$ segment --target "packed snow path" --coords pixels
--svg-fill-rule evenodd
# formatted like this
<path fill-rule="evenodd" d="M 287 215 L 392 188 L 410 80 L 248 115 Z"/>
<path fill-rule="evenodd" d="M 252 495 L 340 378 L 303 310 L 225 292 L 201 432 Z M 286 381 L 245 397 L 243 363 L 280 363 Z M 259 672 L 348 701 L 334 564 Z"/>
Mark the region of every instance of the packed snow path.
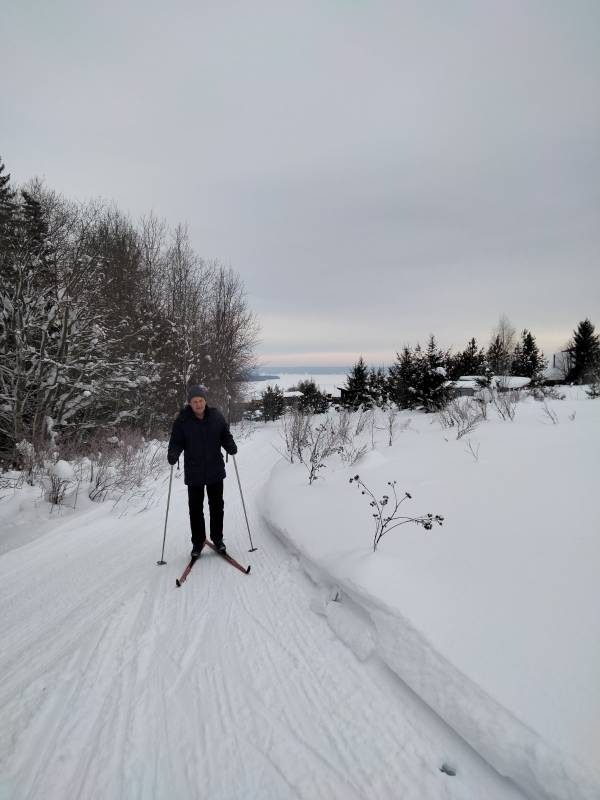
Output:
<path fill-rule="evenodd" d="M 233 468 L 226 483 L 226 540 L 232 554 L 253 567 L 247 577 L 206 551 L 181 589 L 174 582 L 185 566 L 189 550 L 186 492 L 181 479 L 174 482 L 166 554 L 167 566 L 156 566 L 162 539 L 162 511 L 120 517 L 100 505 L 57 524 L 46 535 L 0 556 L 0 606 L 2 610 L 2 647 L 0 655 L 0 800 L 85 798 L 90 799 L 210 798 L 216 800 L 268 798 L 420 800 L 455 799 L 515 800 L 524 796 L 492 770 L 378 661 L 361 662 L 334 636 L 325 619 L 309 610 L 316 589 L 290 553 L 259 524 L 252 499 L 260 489 L 276 456 L 267 437 L 257 436 L 242 446 L 238 461 L 258 552 L 248 555 L 248 539 Z M 457 771 L 454 777 L 440 770 L 445 764 Z"/>

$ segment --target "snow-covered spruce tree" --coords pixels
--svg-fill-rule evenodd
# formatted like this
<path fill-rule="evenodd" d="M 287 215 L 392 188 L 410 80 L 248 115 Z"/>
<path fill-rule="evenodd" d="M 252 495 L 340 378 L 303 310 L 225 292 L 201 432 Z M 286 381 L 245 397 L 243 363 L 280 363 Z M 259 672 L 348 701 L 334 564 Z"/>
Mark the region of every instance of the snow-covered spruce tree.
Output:
<path fill-rule="evenodd" d="M 600 367 L 600 337 L 595 332 L 595 328 L 590 320 L 587 318 L 578 324 L 577 328 L 574 332 L 573 338 L 568 347 L 571 363 L 568 380 L 580 384 L 593 382 Z"/>
<path fill-rule="evenodd" d="M 314 380 L 305 380 L 299 382 L 296 389 L 302 393 L 298 406 L 300 411 L 307 412 L 315 414 L 319 414 L 327 412 L 329 405 L 327 398 L 319 389 Z"/>
<path fill-rule="evenodd" d="M 387 378 L 384 369 L 380 367 L 376 369 L 373 368 L 369 371 L 367 383 L 367 391 L 371 398 L 372 404 L 380 408 L 386 405 L 388 401 L 388 391 Z"/>
<path fill-rule="evenodd" d="M 539 349 L 535 338 L 531 332 L 524 328 L 521 335 L 521 339 L 515 347 L 514 351 L 512 367 L 512 374 L 524 377 L 529 377 L 533 386 L 537 385 L 541 382 L 544 370 L 547 365 L 547 361 L 544 357 L 544 355 Z"/>
<path fill-rule="evenodd" d="M 504 373 L 507 355 L 498 336 L 496 336 L 490 343 L 486 355 L 486 361 L 492 373 L 500 375 Z"/>
<path fill-rule="evenodd" d="M 450 398 L 450 391 L 447 385 L 447 376 L 446 365 L 449 357 L 449 353 L 441 351 L 437 345 L 434 335 L 431 334 L 426 351 L 419 349 L 416 359 L 416 375 L 415 396 L 417 405 L 421 405 L 429 412 L 436 411 L 445 406 Z"/>
<path fill-rule="evenodd" d="M 450 353 L 439 350 L 434 335 L 431 335 L 425 351 L 418 342 L 414 350 L 405 345 L 401 354 L 397 354 L 397 362 L 388 369 L 388 387 L 389 399 L 400 408 L 411 408 L 422 407 L 428 411 L 438 410 L 448 402 L 450 394 L 447 384 L 447 365 Z"/>
<path fill-rule="evenodd" d="M 284 401 L 283 392 L 277 384 L 273 387 L 269 386 L 261 393 L 262 402 L 263 418 L 264 422 L 277 420 L 284 413 Z"/>
<path fill-rule="evenodd" d="M 389 399 L 400 408 L 414 408 L 417 404 L 415 387 L 417 380 L 417 361 L 420 356 L 420 348 L 418 344 L 414 354 L 410 346 L 405 345 L 400 353 L 396 353 L 396 361 L 388 370 L 387 382 Z"/>
<path fill-rule="evenodd" d="M 368 382 L 369 372 L 368 368 L 361 356 L 347 376 L 346 381 L 344 406 L 355 409 L 361 407 L 370 408 L 373 403 L 369 390 Z"/>
<path fill-rule="evenodd" d="M 449 358 L 448 367 L 448 377 L 453 380 L 456 380 L 462 376 L 478 376 L 482 374 L 486 361 L 485 353 L 483 348 L 478 346 L 475 338 L 471 338 L 464 350 Z"/>
<path fill-rule="evenodd" d="M 13 230 L 15 223 L 15 217 L 16 203 L 15 192 L 10 183 L 10 174 L 6 173 L 6 168 L 0 157 L 0 267 L 4 275 L 4 267 L 8 262 L 11 247 Z"/>

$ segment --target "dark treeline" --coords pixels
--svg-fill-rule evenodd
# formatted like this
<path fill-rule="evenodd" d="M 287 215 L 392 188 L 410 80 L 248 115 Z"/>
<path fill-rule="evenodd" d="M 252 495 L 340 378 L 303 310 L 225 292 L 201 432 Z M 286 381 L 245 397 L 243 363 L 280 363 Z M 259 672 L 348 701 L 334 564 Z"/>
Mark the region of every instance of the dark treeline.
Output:
<path fill-rule="evenodd" d="M 11 461 L 16 444 L 23 440 L 37 443 L 85 439 L 90 432 L 129 424 L 147 435 L 164 430 L 185 397 L 185 388 L 190 382 L 206 384 L 213 403 L 226 408 L 228 394 L 237 399 L 242 387 L 236 381 L 252 367 L 258 327 L 253 313 L 248 309 L 241 277 L 217 262 L 206 262 L 194 252 L 184 225 L 171 230 L 152 213 L 136 224 L 114 206 L 103 202 L 74 203 L 34 180 L 25 187 L 13 187 L 4 166 L 0 160 L 0 457 Z"/>
<path fill-rule="evenodd" d="M 427 411 L 441 410 L 456 394 L 452 383 L 462 377 L 473 377 L 480 388 L 490 388 L 494 376 L 502 390 L 503 378 L 515 376 L 529 379 L 529 387 L 534 389 L 545 383 L 588 383 L 593 385 L 587 395 L 591 397 L 600 396 L 600 338 L 589 318 L 581 321 L 560 353 L 549 376 L 545 374 L 548 363 L 532 332 L 525 328 L 518 337 L 507 316 L 502 316 L 486 347 L 479 345 L 474 337 L 470 339 L 463 350 L 453 353 L 438 346 L 435 337 L 431 335 L 426 346 L 404 346 L 388 369 L 368 367 L 361 356 L 347 376 L 340 403 L 351 409 L 381 407 L 393 403 L 399 408 L 421 408 Z M 321 393 L 314 381 L 302 381 L 296 388 L 303 394 L 293 405 L 300 410 L 321 413 L 327 410 L 331 400 Z M 285 412 L 286 402 L 283 391 L 276 385 L 267 387 L 261 397 L 263 421 L 275 420 Z"/>
<path fill-rule="evenodd" d="M 468 376 L 476 377 L 483 387 L 492 377 L 515 376 L 529 378 L 531 387 L 535 387 L 545 382 L 544 374 L 548 363 L 532 332 L 524 328 L 519 337 L 507 318 L 503 315 L 486 348 L 480 346 L 473 337 L 463 350 L 456 353 L 441 349 L 432 334 L 425 348 L 418 344 L 414 347 L 406 346 L 397 355 L 395 363 L 387 369 L 369 369 L 361 357 L 348 376 L 344 393 L 344 402 L 351 407 L 381 405 L 392 402 L 401 408 L 421 407 L 432 411 L 442 408 L 449 400 L 453 391 L 449 382 Z M 579 323 L 570 340 L 559 355 L 555 370 L 557 379 L 570 383 L 593 383 L 600 379 L 600 339 L 588 318 Z"/>

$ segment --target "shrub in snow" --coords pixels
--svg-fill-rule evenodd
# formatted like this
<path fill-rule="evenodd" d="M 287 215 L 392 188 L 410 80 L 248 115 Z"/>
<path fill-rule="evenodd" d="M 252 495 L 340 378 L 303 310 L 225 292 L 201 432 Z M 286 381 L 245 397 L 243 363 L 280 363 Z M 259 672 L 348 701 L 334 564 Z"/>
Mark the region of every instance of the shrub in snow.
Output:
<path fill-rule="evenodd" d="M 351 466 L 357 462 L 367 451 L 367 445 L 362 445 L 359 443 L 350 442 L 341 446 L 339 452 L 341 459 L 346 463 Z"/>
<path fill-rule="evenodd" d="M 62 505 L 64 501 L 67 489 L 76 483 L 76 478 L 73 468 L 70 463 L 64 460 L 59 460 L 54 463 L 49 465 L 45 482 L 46 486 L 46 499 L 53 505 Z"/>
<path fill-rule="evenodd" d="M 76 481 L 74 470 L 70 463 L 64 460 L 59 460 L 50 468 L 50 473 L 60 480 L 67 482 Z"/>
<path fill-rule="evenodd" d="M 451 402 L 442 410 L 438 414 L 438 418 L 443 428 L 455 428 L 457 435 L 457 440 L 474 430 L 484 418 L 482 410 L 481 404 L 466 398 L 457 398 Z"/>
<path fill-rule="evenodd" d="M 27 482 L 33 485 L 33 475 L 36 459 L 36 455 L 34 445 L 30 442 L 26 440 L 21 440 L 16 446 L 20 464 L 27 477 Z"/>
<path fill-rule="evenodd" d="M 291 464 L 296 459 L 302 463 L 304 460 L 303 452 L 310 442 L 310 432 L 312 416 L 310 412 L 292 408 L 287 410 L 281 419 L 280 429 L 280 433 L 284 446 L 284 450 L 282 454 Z"/>
<path fill-rule="evenodd" d="M 499 416 L 504 421 L 514 421 L 518 404 L 521 399 L 521 393 L 517 390 L 509 390 L 507 391 L 495 391 L 492 396 L 494 405 Z"/>
<path fill-rule="evenodd" d="M 474 446 L 471 440 L 468 438 L 466 452 L 470 454 L 477 463 L 479 459 L 480 444 L 478 443 Z"/>
<path fill-rule="evenodd" d="M 558 416 L 554 410 L 544 401 L 544 413 L 546 418 L 549 419 L 552 424 L 556 425 L 559 421 Z"/>
<path fill-rule="evenodd" d="M 397 513 L 400 505 L 408 499 L 413 499 L 407 491 L 399 500 L 396 490 L 396 481 L 388 481 L 387 485 L 391 487 L 393 494 L 394 505 L 391 509 L 390 495 L 383 495 L 379 500 L 364 483 L 358 474 L 349 479 L 349 483 L 355 483 L 363 495 L 370 499 L 369 504 L 373 510 L 372 515 L 375 522 L 375 529 L 373 539 L 373 548 L 375 552 L 382 537 L 388 532 L 401 525 L 408 523 L 420 525 L 426 530 L 431 530 L 434 524 L 442 525 L 444 520 L 442 516 L 429 513 L 418 517 L 401 516 Z"/>
<path fill-rule="evenodd" d="M 567 396 L 556 387 L 552 386 L 537 386 L 530 390 L 529 395 L 538 401 L 543 402 L 547 399 L 564 400 Z"/>
<path fill-rule="evenodd" d="M 593 381 L 586 390 L 586 395 L 591 399 L 596 399 L 600 397 L 600 373 L 597 373 Z"/>
<path fill-rule="evenodd" d="M 142 437 L 136 431 L 125 431 L 117 446 L 106 448 L 90 457 L 91 467 L 89 498 L 94 501 L 102 501 L 110 497 L 117 502 L 133 493 L 139 494 L 140 488 L 149 480 L 156 481 L 164 470 L 165 444 L 154 440 L 147 444 L 143 442 Z"/>
<path fill-rule="evenodd" d="M 305 457 L 304 462 L 308 470 L 309 486 L 319 477 L 319 471 L 326 466 L 325 459 L 340 449 L 336 441 L 335 432 L 328 420 L 315 428 L 309 427 L 309 442 L 307 446 L 307 457 Z"/>
<path fill-rule="evenodd" d="M 325 460 L 336 453 L 343 461 L 352 465 L 367 451 L 367 445 L 357 437 L 366 432 L 367 423 L 371 422 L 371 439 L 374 435 L 375 418 L 371 411 L 360 410 L 355 413 L 341 407 L 325 417 L 322 423 L 315 427 L 312 422 L 314 417 L 299 410 L 289 409 L 282 419 L 280 433 L 284 446 L 282 454 L 291 464 L 296 460 L 305 465 L 309 472 L 309 484 L 313 483 L 319 476 L 320 471 L 326 466 Z"/>
<path fill-rule="evenodd" d="M 397 424 L 397 419 L 399 411 L 398 407 L 394 403 L 390 403 L 384 406 L 385 422 L 385 426 L 388 436 L 388 446 L 392 446 L 395 437 Z"/>

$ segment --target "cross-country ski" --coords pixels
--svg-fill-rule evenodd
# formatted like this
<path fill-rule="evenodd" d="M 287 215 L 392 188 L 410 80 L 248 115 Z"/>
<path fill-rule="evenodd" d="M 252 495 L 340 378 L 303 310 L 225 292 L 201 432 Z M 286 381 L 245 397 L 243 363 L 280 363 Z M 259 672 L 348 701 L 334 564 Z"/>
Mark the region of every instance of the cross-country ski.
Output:
<path fill-rule="evenodd" d="M 186 580 L 199 556 L 194 556 L 196 557 L 191 558 L 189 562 L 181 576 L 177 580 L 176 578 L 176 583 L 177 587 L 181 587 L 181 586 Z"/>
<path fill-rule="evenodd" d="M 246 568 L 241 564 L 228 553 L 226 552 L 219 552 L 213 543 L 207 540 L 206 544 L 219 556 L 237 569 L 246 574 L 250 573 L 251 566 L 249 564 Z"/>

